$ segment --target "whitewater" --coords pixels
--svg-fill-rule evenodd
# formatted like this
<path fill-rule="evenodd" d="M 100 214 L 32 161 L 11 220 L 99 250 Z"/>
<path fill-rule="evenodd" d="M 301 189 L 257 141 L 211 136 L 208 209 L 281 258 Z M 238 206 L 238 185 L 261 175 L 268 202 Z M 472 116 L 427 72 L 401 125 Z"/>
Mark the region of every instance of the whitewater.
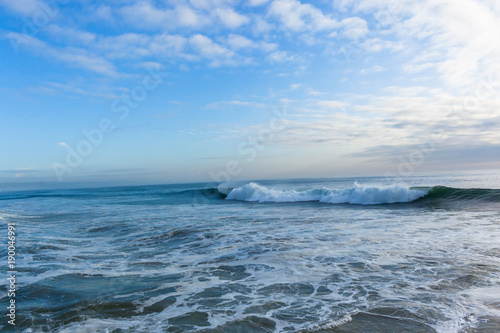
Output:
<path fill-rule="evenodd" d="M 444 332 L 498 332 L 500 328 L 500 179 L 496 171 L 483 173 L 418 176 L 395 180 L 382 177 L 245 181 L 218 184 L 210 183 L 25 191 L 1 190 L 0 195 L 0 223 L 5 230 L 9 222 L 16 224 L 17 322 L 15 329 L 0 321 L 1 332 L 250 332 Z M 5 292 L 0 298 L 5 310 L 8 299 Z M 0 285 L 6 291 L 8 281 L 4 278 Z"/>
<path fill-rule="evenodd" d="M 357 184 L 353 187 L 341 190 L 331 189 L 314 189 L 301 191 L 293 190 L 274 190 L 254 183 L 250 183 L 238 188 L 228 188 L 224 185 L 219 185 L 218 190 L 222 193 L 227 194 L 226 199 L 231 200 L 266 202 L 304 202 L 313 201 L 325 203 L 344 203 L 366 205 L 411 202 L 426 195 L 430 189 L 413 189 L 406 186 L 398 185 L 378 186 L 364 186 Z"/>

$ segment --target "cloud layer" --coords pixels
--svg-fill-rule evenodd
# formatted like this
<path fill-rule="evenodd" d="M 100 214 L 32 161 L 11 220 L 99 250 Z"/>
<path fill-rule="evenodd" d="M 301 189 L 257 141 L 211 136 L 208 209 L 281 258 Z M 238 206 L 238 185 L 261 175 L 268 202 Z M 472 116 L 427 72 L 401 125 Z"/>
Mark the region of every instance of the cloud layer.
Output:
<path fill-rule="evenodd" d="M 57 73 L 40 73 L 40 82 L 24 87 L 28 93 L 73 95 L 77 98 L 116 99 L 149 68 L 162 68 L 172 73 L 172 86 L 190 77 L 199 96 L 206 90 L 209 97 L 199 98 L 195 94 L 174 100 L 179 110 L 168 113 L 187 115 L 177 132 L 195 137 L 196 142 L 224 142 L 219 148 L 254 137 L 267 128 L 272 109 L 288 107 L 290 124 L 263 144 L 272 151 L 296 149 L 294 157 L 301 160 L 302 149 L 317 148 L 317 162 L 321 163 L 321 154 L 350 159 L 355 163 L 363 159 L 384 164 L 397 163 L 397 156 L 406 155 L 421 145 L 432 143 L 443 156 L 465 154 L 476 148 L 486 154 L 500 146 L 500 66 L 497 61 L 500 57 L 500 4 L 493 0 L 340 0 L 320 2 L 292 0 L 170 0 L 166 1 L 136 0 L 102 2 L 76 1 L 70 4 L 56 0 L 0 1 L 4 20 L 0 32 L 4 45 L 13 54 L 20 54 L 57 66 Z M 40 170 L 42 165 L 4 165 L 5 170 Z M 213 121 L 207 121 L 200 112 L 213 113 Z M 201 85 L 212 81 L 211 87 Z"/>

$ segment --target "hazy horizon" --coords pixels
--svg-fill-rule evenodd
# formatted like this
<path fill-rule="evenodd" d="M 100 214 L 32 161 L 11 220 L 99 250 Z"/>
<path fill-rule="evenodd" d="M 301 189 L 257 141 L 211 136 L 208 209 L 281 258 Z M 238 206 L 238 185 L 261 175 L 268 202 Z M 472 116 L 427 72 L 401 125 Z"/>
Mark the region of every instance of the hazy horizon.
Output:
<path fill-rule="evenodd" d="M 351 180 L 353 185 L 360 181 L 375 181 L 375 184 L 391 183 L 408 186 L 408 181 L 414 181 L 419 178 L 422 180 L 419 186 L 429 186 L 436 177 L 444 177 L 451 178 L 455 176 L 466 176 L 475 177 L 488 174 L 495 175 L 499 174 L 497 169 L 485 169 L 483 170 L 462 170 L 442 172 L 417 172 L 410 175 L 384 174 L 386 175 L 359 175 L 332 177 L 311 177 L 279 178 L 244 178 L 232 179 L 228 181 L 217 181 L 213 180 L 205 181 L 164 181 L 166 182 L 124 180 L 104 181 L 79 181 L 70 182 L 66 181 L 60 182 L 41 181 L 37 182 L 26 181 L 22 182 L 10 182 L 0 183 L 0 192 L 60 190 L 72 190 L 96 188 L 115 188 L 124 187 L 163 186 L 192 185 L 216 186 L 222 184 L 227 184 L 233 186 L 241 186 L 250 182 L 263 183 L 285 182 L 290 183 L 310 182 L 339 181 L 347 181 Z"/>

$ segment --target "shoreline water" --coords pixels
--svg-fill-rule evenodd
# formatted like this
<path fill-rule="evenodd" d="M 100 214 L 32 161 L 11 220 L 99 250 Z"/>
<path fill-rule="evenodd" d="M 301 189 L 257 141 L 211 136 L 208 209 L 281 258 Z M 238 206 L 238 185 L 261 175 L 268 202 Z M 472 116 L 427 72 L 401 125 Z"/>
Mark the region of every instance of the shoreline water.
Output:
<path fill-rule="evenodd" d="M 350 180 L 342 179 L 296 182 L 268 181 L 257 185 L 233 184 L 237 189 L 247 186 L 249 198 L 256 193 L 274 198 L 316 194 L 327 189 L 332 193 L 360 193 L 371 200 L 374 188 L 377 195 L 388 189 L 399 195 L 426 187 L 426 196 L 409 202 L 362 205 L 313 202 L 266 202 L 229 200 L 213 186 L 172 185 L 0 193 L 1 222 L 15 221 L 17 228 L 18 264 L 17 327 L 34 331 L 77 332 L 114 330 L 164 332 L 354 332 L 370 328 L 386 331 L 395 327 L 400 331 L 447 332 L 481 332 L 499 328 L 498 294 L 500 281 L 500 252 L 496 241 L 500 235 L 499 199 L 495 190 L 488 192 L 474 190 L 475 186 L 488 182 L 493 189 L 500 181 L 480 178 L 436 178 L 430 183 L 422 183 L 420 178 L 411 179 L 404 189 L 389 186 L 380 178 Z M 472 190 L 457 189 L 460 184 L 473 184 Z M 432 194 L 432 185 L 452 186 L 438 189 Z"/>

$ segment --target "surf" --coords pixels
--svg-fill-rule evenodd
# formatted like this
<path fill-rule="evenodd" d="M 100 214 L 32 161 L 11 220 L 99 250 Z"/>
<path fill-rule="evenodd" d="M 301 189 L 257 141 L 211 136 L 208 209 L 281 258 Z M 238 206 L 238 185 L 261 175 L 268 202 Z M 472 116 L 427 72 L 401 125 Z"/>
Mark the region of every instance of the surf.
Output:
<path fill-rule="evenodd" d="M 341 189 L 329 189 L 325 188 L 285 190 L 274 189 L 252 182 L 239 187 L 233 188 L 222 185 L 219 185 L 218 190 L 228 200 L 267 203 L 316 202 L 334 204 L 375 205 L 419 202 L 430 201 L 454 201 L 473 200 L 493 202 L 500 202 L 500 190 L 494 189 L 467 189 L 453 188 L 444 186 L 412 187 L 398 184 L 374 186 L 372 185 L 362 185 L 356 184 L 352 187 Z"/>
<path fill-rule="evenodd" d="M 400 185 L 374 186 L 366 186 L 357 184 L 353 187 L 344 189 L 328 189 L 324 188 L 305 190 L 283 190 L 271 189 L 256 183 L 250 183 L 238 188 L 231 189 L 226 196 L 226 200 L 231 200 L 261 202 L 316 202 L 336 204 L 348 204 L 371 205 L 410 202 L 427 195 L 428 190 L 424 189 L 414 189 Z"/>

